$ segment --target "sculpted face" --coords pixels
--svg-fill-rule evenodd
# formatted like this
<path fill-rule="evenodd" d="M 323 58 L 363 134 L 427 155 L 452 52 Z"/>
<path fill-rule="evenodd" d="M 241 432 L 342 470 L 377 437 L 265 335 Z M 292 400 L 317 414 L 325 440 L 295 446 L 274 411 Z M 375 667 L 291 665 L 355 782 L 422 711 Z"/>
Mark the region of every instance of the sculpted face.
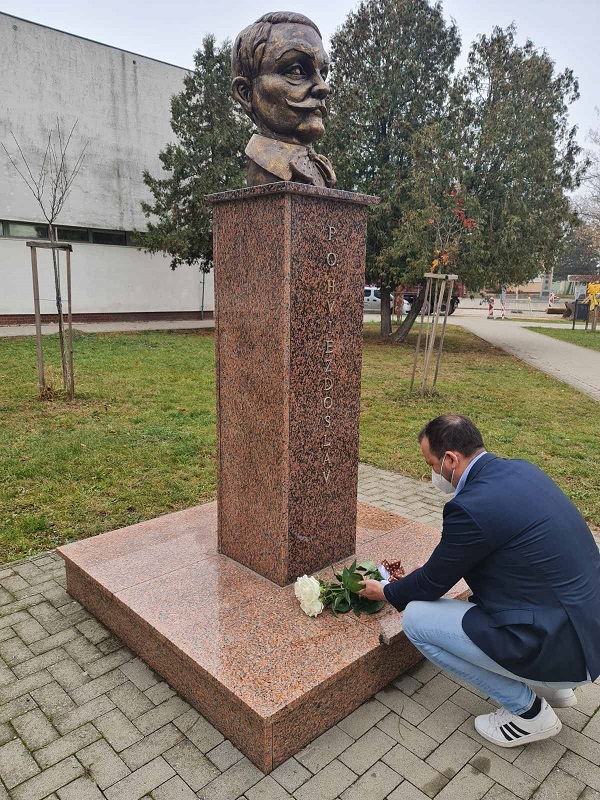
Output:
<path fill-rule="evenodd" d="M 287 142 L 298 144 L 310 144 L 322 137 L 324 131 L 323 118 L 326 114 L 325 100 L 330 90 L 326 82 L 329 66 L 329 61 L 318 33 L 307 25 L 294 23 L 281 23 L 274 26 L 264 51 L 259 74 L 247 89 L 246 102 L 240 101 L 255 120 L 261 134 Z"/>

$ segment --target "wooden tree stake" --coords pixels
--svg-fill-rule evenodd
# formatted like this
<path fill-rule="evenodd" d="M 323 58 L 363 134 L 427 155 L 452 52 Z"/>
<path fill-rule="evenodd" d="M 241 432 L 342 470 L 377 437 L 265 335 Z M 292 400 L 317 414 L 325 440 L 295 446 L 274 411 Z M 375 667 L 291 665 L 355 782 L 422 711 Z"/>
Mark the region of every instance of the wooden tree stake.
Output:
<path fill-rule="evenodd" d="M 51 249 L 53 256 L 53 263 L 55 264 L 55 256 L 61 250 L 66 251 L 67 270 L 68 311 L 69 333 L 69 367 L 65 370 L 65 358 L 62 359 L 63 365 L 64 388 L 68 393 L 71 400 L 74 396 L 73 348 L 72 343 L 72 313 L 70 256 L 72 249 L 71 244 L 49 240 L 26 241 L 27 245 L 31 250 L 34 302 L 38 367 L 38 375 L 40 386 L 40 396 L 43 396 L 46 388 L 45 384 L 42 345 L 41 316 L 40 309 L 39 286 L 37 260 L 37 249 Z"/>
<path fill-rule="evenodd" d="M 43 397 L 45 390 L 45 381 L 43 357 L 40 305 L 38 272 L 37 261 L 37 253 L 35 247 L 31 247 L 31 256 L 33 285 L 34 307 L 36 335 L 37 361 L 40 396 Z"/>
<path fill-rule="evenodd" d="M 424 321 L 425 309 L 429 306 L 431 283 L 431 279 L 427 279 L 424 302 L 421 308 L 421 315 L 419 329 L 416 346 L 411 379 L 410 390 L 412 393 L 415 377 L 417 364 Z"/>
<path fill-rule="evenodd" d="M 423 376 L 421 384 L 421 395 L 424 395 L 429 369 L 430 362 L 436 335 L 437 327 L 440 315 L 446 281 L 442 279 L 437 296 L 437 301 L 435 315 L 433 322 L 425 357 Z"/>
<path fill-rule="evenodd" d="M 450 279 L 448 286 L 448 291 L 446 303 L 446 307 L 439 345 L 434 376 L 432 387 L 433 389 L 435 387 L 437 380 L 440 363 L 447 323 L 451 301 L 452 293 L 454 284 L 454 280 Z"/>
<path fill-rule="evenodd" d="M 66 254 L 67 295 L 68 297 L 68 346 L 69 350 L 68 355 L 69 387 L 69 396 L 72 401 L 74 398 L 74 379 L 73 356 L 73 339 L 72 316 L 72 302 L 71 279 L 71 270 L 70 259 L 71 251 L 67 249 Z"/>
<path fill-rule="evenodd" d="M 426 280 L 425 299 L 421 311 L 421 317 L 412 370 L 410 388 L 412 393 L 416 374 L 425 315 L 430 316 L 430 306 L 433 301 L 434 308 L 430 329 L 428 322 L 424 351 L 424 359 L 423 372 L 420 387 L 422 396 L 424 395 L 426 387 L 437 335 L 437 331 L 444 299 L 446 297 L 445 311 L 438 348 L 432 388 L 436 385 L 440 365 L 444 339 L 450 310 L 453 287 L 458 276 L 454 275 L 433 273 L 427 273 L 423 276 Z"/>

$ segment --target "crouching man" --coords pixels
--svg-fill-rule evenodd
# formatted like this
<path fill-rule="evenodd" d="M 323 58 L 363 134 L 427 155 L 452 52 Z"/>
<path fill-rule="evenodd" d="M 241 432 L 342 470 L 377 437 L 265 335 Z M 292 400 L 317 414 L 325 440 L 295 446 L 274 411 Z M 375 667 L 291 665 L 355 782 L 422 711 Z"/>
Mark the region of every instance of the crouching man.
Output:
<path fill-rule="evenodd" d="M 432 472 L 433 485 L 455 496 L 444 506 L 442 539 L 425 565 L 402 579 L 382 587 L 377 581 L 366 581 L 362 594 L 373 599 L 387 599 L 398 611 L 404 611 L 403 626 L 407 638 L 433 663 L 495 699 L 502 706 L 498 711 L 476 717 L 475 728 L 483 738 L 501 747 L 511 747 L 555 736 L 562 724 L 552 708 L 576 705 L 573 688 L 597 678 L 600 673 L 600 554 L 591 532 L 576 507 L 546 474 L 527 461 L 503 459 L 485 451 L 482 435 L 469 418 L 448 413 L 429 422 L 419 436 L 422 453 Z M 469 602 L 441 598 L 463 577 L 473 592 Z"/>

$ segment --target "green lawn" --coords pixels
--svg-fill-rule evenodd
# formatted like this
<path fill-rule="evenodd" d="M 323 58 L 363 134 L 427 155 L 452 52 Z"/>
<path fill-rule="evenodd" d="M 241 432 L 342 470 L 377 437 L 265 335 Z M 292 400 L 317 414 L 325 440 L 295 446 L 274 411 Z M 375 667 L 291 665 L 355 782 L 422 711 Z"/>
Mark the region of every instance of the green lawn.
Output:
<path fill-rule="evenodd" d="M 52 548 L 65 541 L 85 537 L 211 499 L 215 493 L 215 400 L 213 336 L 210 332 L 175 332 L 78 335 L 75 342 L 77 398 L 72 404 L 60 399 L 44 403 L 36 399 L 35 338 L 0 339 L 0 563 Z M 471 415 L 483 431 L 488 448 L 501 455 L 528 458 L 546 469 L 575 501 L 589 521 L 600 523 L 600 485 L 596 465 L 600 460 L 596 403 L 454 326 L 449 328 L 437 396 L 421 399 L 407 394 L 414 340 L 401 347 L 379 340 L 375 325 L 366 326 L 361 421 L 361 460 L 423 479 L 429 479 L 415 436 L 429 418 L 450 409 Z M 56 337 L 43 337 L 48 360 L 58 364 Z"/>
<path fill-rule="evenodd" d="M 63 542 L 127 525 L 212 498 L 215 490 L 215 408 L 213 334 L 168 332 L 136 335 L 79 335 L 74 343 L 77 399 L 71 404 L 62 400 L 43 402 L 36 400 L 35 338 L 0 339 L 0 562 L 50 548 Z M 59 365 L 57 337 L 43 337 L 48 360 Z"/>
<path fill-rule="evenodd" d="M 600 329 L 594 332 L 578 328 L 575 330 L 550 329 L 536 326 L 529 329 L 557 339 L 558 339 L 591 349 L 600 351 Z"/>
<path fill-rule="evenodd" d="M 534 322 L 546 324 L 556 324 L 562 326 L 572 326 L 572 319 L 554 316 L 532 317 L 517 315 L 507 315 L 504 321 L 527 323 Z M 585 321 L 576 321 L 576 328 L 583 328 L 585 325 Z"/>

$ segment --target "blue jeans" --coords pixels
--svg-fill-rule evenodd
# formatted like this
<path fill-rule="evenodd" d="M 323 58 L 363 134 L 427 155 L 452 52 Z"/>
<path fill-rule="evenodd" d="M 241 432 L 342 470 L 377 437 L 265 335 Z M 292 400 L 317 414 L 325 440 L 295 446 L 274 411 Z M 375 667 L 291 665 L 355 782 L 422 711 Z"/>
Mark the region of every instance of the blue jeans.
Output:
<path fill-rule="evenodd" d="M 404 611 L 403 629 L 407 637 L 424 656 L 450 674 L 471 684 L 515 714 L 522 714 L 530 709 L 535 699 L 535 686 L 557 689 L 573 688 L 589 682 L 557 682 L 549 683 L 526 681 L 505 669 L 494 661 L 472 642 L 463 630 L 462 625 L 463 616 L 474 605 L 469 602 L 452 599 L 441 599 L 436 601 L 414 601 L 409 603 Z"/>

